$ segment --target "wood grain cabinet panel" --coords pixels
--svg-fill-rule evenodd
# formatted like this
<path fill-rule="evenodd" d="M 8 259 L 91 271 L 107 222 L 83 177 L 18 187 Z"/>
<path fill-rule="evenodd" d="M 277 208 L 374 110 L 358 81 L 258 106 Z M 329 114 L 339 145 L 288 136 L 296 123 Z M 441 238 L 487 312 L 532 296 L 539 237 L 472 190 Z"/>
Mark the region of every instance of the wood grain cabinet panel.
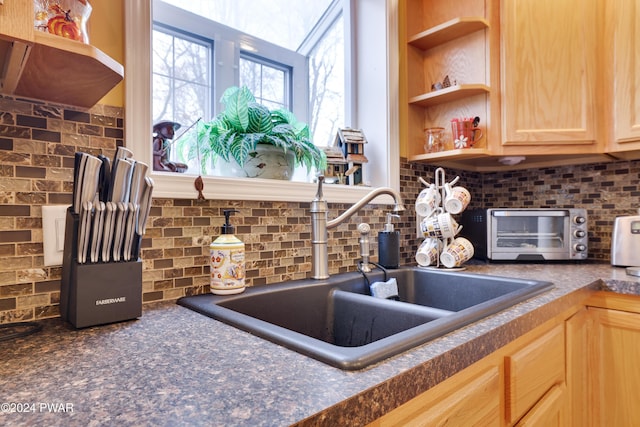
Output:
<path fill-rule="evenodd" d="M 597 151 L 596 139 L 597 17 L 597 2 L 593 0 L 582 1 L 578 8 L 573 0 L 503 0 L 501 4 L 501 53 L 503 101 L 502 112 L 502 145 L 535 144 L 539 146 L 553 145 L 547 152 L 561 152 L 561 146 L 581 144 L 580 152 Z M 543 155 L 544 147 L 538 151 Z M 584 145 L 593 145 L 591 149 Z"/>
<path fill-rule="evenodd" d="M 498 366 L 493 366 L 471 378 L 464 372 L 448 381 L 439 385 L 406 403 L 372 423 L 369 427 L 412 426 L 475 426 L 480 427 L 501 426 L 501 381 L 500 370 Z"/>
<path fill-rule="evenodd" d="M 593 419 L 596 426 L 640 426 L 640 408 L 638 401 L 640 394 L 640 370 L 639 366 L 640 344 L 640 313 L 630 312 L 599 308 L 589 308 L 594 324 L 593 332 L 591 336 L 593 340 L 592 355 L 592 366 L 590 370 L 595 376 L 594 380 L 592 400 L 591 404 L 594 409 Z M 636 310 L 640 309 L 640 302 L 635 298 Z"/>
<path fill-rule="evenodd" d="M 517 421 L 539 401 L 545 393 L 555 385 L 564 383 L 565 375 L 565 347 L 564 324 L 560 324 L 551 330 L 521 349 L 505 357 L 506 405 L 508 422 L 513 423 Z"/>

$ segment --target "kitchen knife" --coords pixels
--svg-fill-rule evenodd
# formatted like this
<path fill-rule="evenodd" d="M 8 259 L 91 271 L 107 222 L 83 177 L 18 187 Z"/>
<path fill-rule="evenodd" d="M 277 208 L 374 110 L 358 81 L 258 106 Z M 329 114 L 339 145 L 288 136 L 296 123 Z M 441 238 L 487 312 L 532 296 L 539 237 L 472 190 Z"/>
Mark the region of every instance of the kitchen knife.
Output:
<path fill-rule="evenodd" d="M 115 153 L 114 160 L 114 164 L 117 159 L 132 159 L 133 157 L 133 152 L 130 150 L 122 146 L 118 146 Z"/>
<path fill-rule="evenodd" d="M 84 155 L 84 153 L 76 152 L 74 158 L 74 176 L 72 197 L 73 203 L 73 213 L 78 214 L 80 213 L 81 205 L 80 200 L 81 188 L 80 190 L 81 178 L 81 166 Z"/>
<path fill-rule="evenodd" d="M 139 257 L 141 249 L 141 241 L 146 229 L 146 225 L 151 205 L 153 187 L 154 183 L 151 177 L 146 177 L 143 186 L 143 192 L 139 209 L 135 233 L 133 257 L 136 261 Z"/>
<path fill-rule="evenodd" d="M 135 230 L 138 216 L 139 212 L 139 205 L 129 202 L 128 207 L 126 226 L 123 248 L 123 255 L 124 261 L 129 261 L 132 256 L 133 241 L 135 237 Z"/>
<path fill-rule="evenodd" d="M 98 262 L 100 254 L 101 243 L 104 233 L 104 221 L 105 211 L 106 207 L 104 201 L 99 201 L 95 206 L 94 219 L 93 217 L 92 234 L 90 256 L 90 261 L 94 263 Z"/>
<path fill-rule="evenodd" d="M 77 249 L 78 255 L 77 259 L 79 264 L 84 264 L 86 261 L 87 248 L 88 244 L 90 229 L 91 218 L 92 208 L 92 201 L 85 201 L 82 207 L 80 214 L 78 237 Z"/>
<path fill-rule="evenodd" d="M 98 157 L 102 163 L 100 168 L 99 179 L 99 186 L 98 190 L 99 194 L 99 200 L 103 202 L 108 201 L 109 190 L 111 182 L 111 163 L 109 158 L 100 154 Z"/>
<path fill-rule="evenodd" d="M 115 219 L 115 223 L 113 243 L 113 247 L 112 256 L 114 261 L 116 262 L 120 261 L 122 252 L 122 246 L 126 223 L 125 225 L 127 214 L 128 204 L 121 202 L 117 202 L 117 209 Z"/>
<path fill-rule="evenodd" d="M 102 244 L 102 254 L 101 258 L 103 262 L 110 262 L 113 239 L 116 212 L 117 210 L 117 205 L 113 202 L 109 201 L 105 203 L 104 233 Z"/>
<path fill-rule="evenodd" d="M 109 200 L 116 202 L 128 202 L 129 198 L 129 193 L 131 182 L 131 174 L 133 170 L 133 162 L 126 159 L 117 159 L 114 165 L 114 169 L 112 172 L 112 184 L 111 184 Z"/>
<path fill-rule="evenodd" d="M 98 190 L 100 169 L 102 162 L 97 157 L 84 153 L 83 159 L 85 164 L 82 175 L 80 188 L 81 188 L 80 202 L 82 207 L 84 207 L 84 202 L 89 201 L 94 202 Z"/>
<path fill-rule="evenodd" d="M 142 195 L 143 183 L 145 179 L 148 169 L 148 165 L 142 162 L 135 161 L 133 168 L 132 177 L 130 187 L 129 201 L 135 205 L 139 205 Z"/>

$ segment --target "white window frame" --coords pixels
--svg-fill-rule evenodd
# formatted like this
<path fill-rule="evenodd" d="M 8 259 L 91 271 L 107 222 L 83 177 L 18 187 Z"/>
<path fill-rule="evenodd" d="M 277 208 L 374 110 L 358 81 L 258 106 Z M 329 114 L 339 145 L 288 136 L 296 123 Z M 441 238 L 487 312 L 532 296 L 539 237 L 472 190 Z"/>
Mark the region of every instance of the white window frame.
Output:
<path fill-rule="evenodd" d="M 371 165 L 380 165 L 374 170 L 369 170 L 366 177 L 372 187 L 387 186 L 399 191 L 399 160 L 398 77 L 397 0 L 344 0 L 353 2 L 355 16 L 345 16 L 345 27 L 355 26 L 358 49 L 353 49 L 357 57 L 352 61 L 362 72 L 355 71 L 355 84 L 351 85 L 356 95 L 352 127 L 362 128 L 369 142 L 365 151 Z M 152 0 L 125 1 L 125 132 L 126 144 L 134 153 L 137 160 L 152 162 L 151 96 L 151 58 Z M 204 177 L 204 196 L 208 199 L 232 200 L 291 201 L 299 202 L 311 201 L 315 194 L 316 184 L 251 178 Z M 149 174 L 154 180 L 154 197 L 185 199 L 195 198 L 194 180 L 198 175 L 192 173 L 180 174 L 154 171 Z M 331 185 L 324 185 L 324 195 L 329 202 L 344 203 L 353 203 L 370 191 L 370 187 Z M 389 202 L 391 197 L 381 197 L 379 201 Z M 386 55 L 380 54 L 382 45 L 386 48 Z M 371 88 L 387 88 L 377 92 Z"/>

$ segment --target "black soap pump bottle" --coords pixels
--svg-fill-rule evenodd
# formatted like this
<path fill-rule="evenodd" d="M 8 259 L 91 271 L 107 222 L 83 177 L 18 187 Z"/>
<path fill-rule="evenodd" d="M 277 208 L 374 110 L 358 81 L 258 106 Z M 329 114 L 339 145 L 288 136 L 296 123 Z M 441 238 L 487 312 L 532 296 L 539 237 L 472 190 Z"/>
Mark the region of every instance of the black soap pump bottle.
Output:
<path fill-rule="evenodd" d="M 378 252 L 379 264 L 385 268 L 395 269 L 399 267 L 400 253 L 400 235 L 399 231 L 394 231 L 394 226 L 391 220 L 395 217 L 399 219 L 399 215 L 387 213 L 387 222 L 384 227 L 383 231 L 378 233 Z"/>

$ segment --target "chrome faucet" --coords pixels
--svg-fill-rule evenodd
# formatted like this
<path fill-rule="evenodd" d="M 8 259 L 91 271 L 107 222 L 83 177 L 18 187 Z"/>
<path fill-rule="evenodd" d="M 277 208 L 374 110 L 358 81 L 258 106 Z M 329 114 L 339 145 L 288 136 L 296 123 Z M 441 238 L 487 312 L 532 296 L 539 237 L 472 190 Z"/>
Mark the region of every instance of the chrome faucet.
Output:
<path fill-rule="evenodd" d="M 329 279 L 328 266 L 328 229 L 336 227 L 344 222 L 361 209 L 367 204 L 380 195 L 386 194 L 392 196 L 395 204 L 392 212 L 400 212 L 405 210 L 402 199 L 399 193 L 390 187 L 381 187 L 374 189 L 336 218 L 330 221 L 328 219 L 328 210 L 327 203 L 323 196 L 322 187 L 324 176 L 318 176 L 318 186 L 317 193 L 314 199 L 311 203 L 312 249 L 312 279 Z"/>

